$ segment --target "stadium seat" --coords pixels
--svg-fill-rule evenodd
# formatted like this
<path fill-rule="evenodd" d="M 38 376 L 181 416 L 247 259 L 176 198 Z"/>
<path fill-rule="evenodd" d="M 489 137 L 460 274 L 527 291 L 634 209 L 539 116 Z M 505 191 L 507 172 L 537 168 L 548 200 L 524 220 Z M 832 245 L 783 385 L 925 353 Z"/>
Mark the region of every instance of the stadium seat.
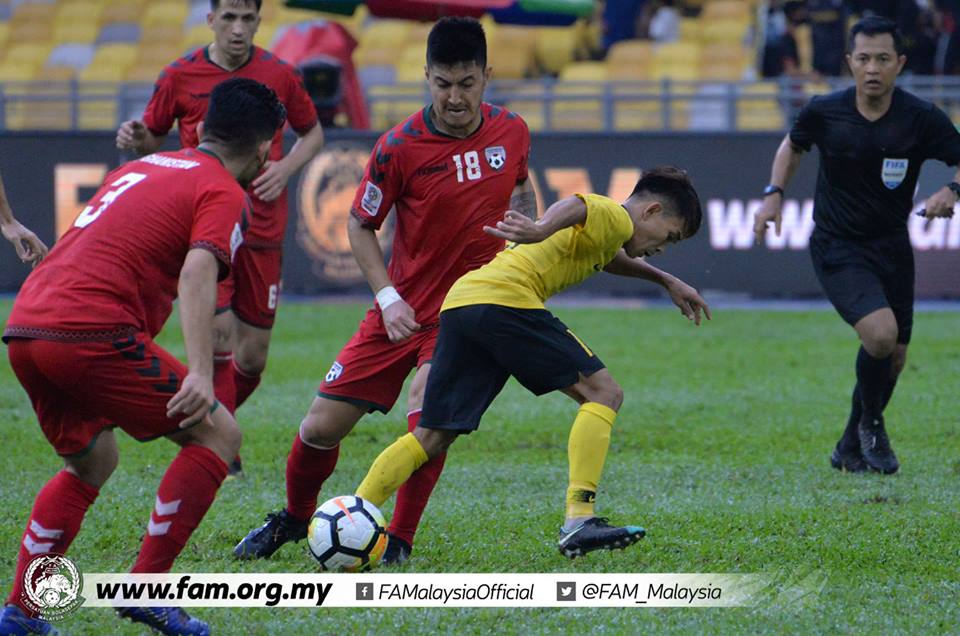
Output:
<path fill-rule="evenodd" d="M 137 23 L 123 22 L 116 22 L 118 23 L 105 24 L 101 29 L 98 35 L 97 44 L 112 43 L 135 43 L 140 41 L 141 37 L 141 32 L 140 27 Z"/>
<path fill-rule="evenodd" d="M 160 23 L 151 25 L 141 25 L 142 31 L 140 44 L 144 46 L 163 46 L 172 43 L 179 44 L 183 37 L 183 30 L 179 25 L 171 24 Z"/>
<path fill-rule="evenodd" d="M 213 34 L 207 23 L 196 25 L 189 29 L 180 41 L 180 50 L 185 51 L 209 44 L 213 39 Z"/>
<path fill-rule="evenodd" d="M 181 1 L 175 2 L 151 2 L 146 5 L 146 9 L 140 22 L 145 31 L 150 27 L 161 25 L 174 25 L 181 29 L 184 24 L 189 12 L 187 4 Z"/>
<path fill-rule="evenodd" d="M 426 88 L 403 86 L 375 86 L 369 90 L 371 122 L 373 128 L 377 130 L 385 130 L 400 122 L 413 113 L 421 109 L 428 103 L 429 97 L 425 95 Z"/>
<path fill-rule="evenodd" d="M 523 83 L 510 88 L 509 92 L 501 92 L 500 96 L 504 98 L 506 108 L 520 115 L 526 122 L 531 131 L 541 131 L 546 129 L 545 102 L 545 89 L 542 83 Z"/>
<path fill-rule="evenodd" d="M 0 2 L 0 22 L 5 22 L 9 21 L 12 15 L 12 9 L 11 5 L 7 2 Z"/>
<path fill-rule="evenodd" d="M 798 62 L 801 73 L 810 73 L 812 69 L 813 50 L 812 45 L 812 35 L 810 25 L 802 24 L 794 27 L 794 38 L 797 46 Z"/>
<path fill-rule="evenodd" d="M 701 77 L 706 80 L 729 81 L 737 81 L 742 80 L 749 63 L 749 58 L 743 46 L 738 43 L 718 43 L 710 46 L 701 60 Z"/>
<path fill-rule="evenodd" d="M 606 64 L 599 62 L 580 62 L 567 65 L 561 70 L 558 83 L 554 86 L 551 119 L 552 128 L 559 130 L 603 130 L 605 115 L 603 98 L 605 90 L 606 72 Z"/>
<path fill-rule="evenodd" d="M 80 22 L 73 24 L 58 21 L 54 27 L 52 41 L 55 44 L 75 43 L 80 44 L 91 44 L 97 40 L 100 30 L 100 26 L 98 22 Z"/>
<path fill-rule="evenodd" d="M 50 53 L 52 47 L 48 44 L 22 43 L 17 42 L 7 47 L 3 60 L 10 63 L 19 64 L 36 68 L 44 65 Z"/>
<path fill-rule="evenodd" d="M 609 49 L 606 60 L 608 78 L 616 81 L 649 80 L 651 76 L 651 69 L 653 57 L 653 46 L 651 42 L 640 40 L 623 40 L 613 44 Z"/>
<path fill-rule="evenodd" d="M 664 112 L 661 94 L 661 88 L 658 83 L 643 83 L 625 84 L 613 87 L 612 92 L 614 100 L 613 105 L 613 128 L 618 131 L 661 130 L 665 129 Z"/>
<path fill-rule="evenodd" d="M 57 10 L 58 6 L 56 2 L 22 2 L 15 5 L 10 20 L 13 28 L 18 29 L 21 25 L 33 22 L 40 22 L 49 24 L 53 23 Z"/>
<path fill-rule="evenodd" d="M 135 0 L 113 0 L 104 7 L 101 18 L 101 22 L 104 26 L 116 23 L 139 23 L 144 11 L 144 2 L 139 2 Z"/>
<path fill-rule="evenodd" d="M 782 108 L 777 100 L 779 90 L 777 84 L 770 82 L 761 82 L 744 85 L 740 88 L 736 105 L 736 126 L 738 130 L 772 130 L 779 131 L 784 129 L 786 124 Z"/>
<path fill-rule="evenodd" d="M 105 7 L 103 2 L 92 2 L 81 0 L 72 0 L 64 2 L 64 1 L 59 2 L 54 21 L 58 24 L 78 24 L 90 22 L 95 23 L 99 23 L 101 15 Z"/>
<path fill-rule="evenodd" d="M 154 46 L 147 46 L 141 45 L 137 50 L 133 58 L 135 60 L 131 67 L 130 73 L 134 68 L 141 67 L 151 69 L 153 73 L 153 80 L 160 71 L 167 65 L 183 56 L 187 51 L 178 44 L 173 44 L 167 43 Z"/>
<path fill-rule="evenodd" d="M 8 22 L 0 22 L 0 57 L 2 57 L 9 38 L 10 28 Z"/>
<path fill-rule="evenodd" d="M 493 30 L 492 34 L 488 36 L 488 63 L 493 69 L 493 78 L 498 79 L 522 79 L 532 72 L 534 61 L 535 34 L 529 29 L 514 27 L 503 26 Z"/>
<path fill-rule="evenodd" d="M 89 44 L 61 44 L 52 50 L 46 62 L 49 67 L 70 67 L 77 71 L 85 67 L 93 60 L 94 54 L 94 47 Z"/>
<path fill-rule="evenodd" d="M 562 68 L 574 60 L 577 44 L 577 34 L 572 28 L 562 27 L 542 27 L 536 30 L 535 49 L 537 63 L 544 72 L 552 74 L 558 74 Z"/>
<path fill-rule="evenodd" d="M 658 80 L 666 78 L 685 81 L 699 79 L 699 70 L 701 54 L 701 48 L 698 44 L 690 42 L 675 42 L 657 46 L 654 50 L 654 63 L 651 69 L 652 78 Z"/>
<path fill-rule="evenodd" d="M 735 20 L 748 23 L 751 19 L 751 8 L 748 2 L 741 0 L 710 0 L 704 4 L 700 17 L 706 24 L 719 20 Z"/>
<path fill-rule="evenodd" d="M 701 39 L 705 44 L 722 43 L 733 43 L 742 44 L 746 38 L 749 27 L 749 23 L 744 21 L 730 20 L 719 20 L 704 23 L 701 31 Z"/>
<path fill-rule="evenodd" d="M 100 46 L 95 50 L 94 57 L 90 64 L 82 70 L 80 79 L 86 81 L 120 81 L 127 71 L 134 63 L 136 59 L 137 47 L 131 44 L 121 43 L 115 44 L 105 44 Z"/>
<path fill-rule="evenodd" d="M 71 97 L 72 87 L 70 83 L 76 76 L 75 68 L 62 66 L 53 66 L 41 69 L 35 74 L 31 83 L 17 92 L 18 99 L 10 101 L 7 106 L 7 124 L 11 129 L 26 130 L 70 130 L 73 126 L 73 101 Z"/>
<path fill-rule="evenodd" d="M 397 66 L 399 74 L 401 67 L 413 67 L 418 69 L 419 80 L 423 78 L 423 70 L 426 63 L 426 41 L 422 41 L 415 43 L 406 45 L 400 52 Z"/>
<path fill-rule="evenodd" d="M 259 46 L 269 49 L 281 34 L 281 31 L 287 27 L 287 25 L 276 23 L 271 23 L 267 24 L 261 24 L 253 41 Z M 212 41 L 212 32 L 208 32 L 208 41 Z"/>
<path fill-rule="evenodd" d="M 361 46 L 369 48 L 381 48 L 392 49 L 395 55 L 406 46 L 411 27 L 410 23 L 400 20 L 383 19 L 374 21 L 361 32 L 359 42 Z"/>
<path fill-rule="evenodd" d="M 359 67 L 372 66 L 395 65 L 397 56 L 396 50 L 385 47 L 380 47 L 374 44 L 364 46 L 360 46 L 353 52 L 353 58 L 355 65 Z"/>
<path fill-rule="evenodd" d="M 683 41 L 699 42 L 701 38 L 701 21 L 696 18 L 683 18 L 680 20 L 679 39 Z"/>
<path fill-rule="evenodd" d="M 209 2 L 193 2 L 190 6 L 184 25 L 185 28 L 189 29 L 195 26 L 202 25 L 207 26 L 207 16 L 210 11 L 210 6 Z M 263 6 L 271 5 L 273 3 L 267 2 Z M 261 20 L 265 19 L 261 10 Z"/>
<path fill-rule="evenodd" d="M 40 65 L 40 62 L 31 62 L 25 63 L 21 61 L 5 61 L 0 62 L 0 82 L 20 82 L 33 80 Z M 4 90 L 5 93 L 10 94 L 11 87 L 7 86 Z"/>
<path fill-rule="evenodd" d="M 33 21 L 19 23 L 11 22 L 11 32 L 16 43 L 21 44 L 39 43 L 46 44 L 50 42 L 53 36 L 53 22 L 47 22 Z"/>

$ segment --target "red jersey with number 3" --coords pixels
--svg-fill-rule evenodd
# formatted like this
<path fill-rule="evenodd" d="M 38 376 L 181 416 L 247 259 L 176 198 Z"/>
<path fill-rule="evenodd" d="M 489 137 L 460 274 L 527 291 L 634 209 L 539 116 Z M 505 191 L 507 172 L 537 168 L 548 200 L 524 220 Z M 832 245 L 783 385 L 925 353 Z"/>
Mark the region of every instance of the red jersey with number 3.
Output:
<path fill-rule="evenodd" d="M 205 118 L 211 92 L 216 85 L 228 79 L 239 77 L 255 80 L 273 89 L 287 110 L 287 119 L 294 131 L 301 135 L 310 131 L 319 122 L 316 109 L 296 69 L 268 51 L 254 45 L 249 61 L 233 71 L 225 70 L 210 59 L 207 47 L 203 47 L 168 65 L 159 76 L 151 99 L 144 112 L 144 123 L 153 134 L 159 136 L 166 135 L 177 122 L 181 147 L 190 148 L 198 146 L 197 126 Z M 252 188 L 248 191 L 253 201 L 253 216 L 247 238 L 248 247 L 278 247 L 282 245 L 288 216 L 288 208 L 286 187 L 278 198 L 268 203 L 255 198 Z M 271 146 L 270 159 L 275 161 L 283 158 L 283 130 L 278 130 Z"/>
<path fill-rule="evenodd" d="M 108 174 L 105 182 L 51 252 L 28 277 L 17 296 L 3 336 L 63 340 L 106 340 L 123 328 L 155 335 L 167 320 L 176 296 L 180 271 L 190 248 L 210 250 L 219 261 L 221 279 L 229 272 L 233 253 L 242 241 L 242 230 L 250 199 L 217 158 L 194 149 L 156 154 L 128 163 Z"/>
<path fill-rule="evenodd" d="M 396 227 L 388 274 L 401 297 L 415 310 L 417 322 L 423 326 L 437 323 L 440 307 L 448 290 L 460 276 L 489 262 L 504 247 L 504 242 L 483 232 L 483 226 L 496 224 L 507 210 L 514 187 L 526 180 L 530 141 L 529 129 L 519 116 L 501 107 L 482 103 L 482 124 L 467 138 L 455 138 L 439 132 L 431 122 L 429 106 L 387 132 L 378 140 L 353 203 L 352 212 L 367 228 L 379 229 L 391 209 L 395 207 Z"/>

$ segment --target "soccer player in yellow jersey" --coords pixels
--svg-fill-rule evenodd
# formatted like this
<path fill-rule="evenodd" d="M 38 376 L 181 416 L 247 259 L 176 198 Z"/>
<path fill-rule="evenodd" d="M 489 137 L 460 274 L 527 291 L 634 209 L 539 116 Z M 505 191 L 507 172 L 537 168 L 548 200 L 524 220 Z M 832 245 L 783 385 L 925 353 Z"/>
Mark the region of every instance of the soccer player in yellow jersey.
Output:
<path fill-rule="evenodd" d="M 569 483 L 566 500 L 566 521 L 560 532 L 559 550 L 571 559 L 596 549 L 624 548 L 643 537 L 645 530 L 637 526 L 614 527 L 594 515 L 594 501 L 614 422 L 623 399 L 622 390 L 592 350 L 543 306 L 547 298 L 601 270 L 661 283 L 686 317 L 700 325 L 701 310 L 709 320 L 709 308 L 694 288 L 642 260 L 661 251 L 667 246 L 696 234 L 702 218 L 700 200 L 685 173 L 669 166 L 646 171 L 624 204 L 594 194 L 578 195 L 558 201 L 536 222 L 510 209 L 496 227 L 484 227 L 485 232 L 512 242 L 488 264 L 463 276 L 452 286 L 441 309 L 440 331 L 419 426 L 379 454 L 356 494 L 380 507 L 421 465 L 446 450 L 459 435 L 477 430 L 481 417 L 511 375 L 537 396 L 559 389 L 580 404 L 569 438 Z"/>

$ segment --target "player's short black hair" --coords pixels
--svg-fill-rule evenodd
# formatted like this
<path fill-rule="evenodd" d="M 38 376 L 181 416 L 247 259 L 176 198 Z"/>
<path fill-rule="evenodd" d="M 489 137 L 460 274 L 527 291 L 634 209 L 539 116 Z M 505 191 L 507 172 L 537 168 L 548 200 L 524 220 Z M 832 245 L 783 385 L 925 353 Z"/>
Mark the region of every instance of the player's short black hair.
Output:
<path fill-rule="evenodd" d="M 649 196 L 658 200 L 664 205 L 664 209 L 668 214 L 680 217 L 683 221 L 683 239 L 690 238 L 699 230 L 702 220 L 702 209 L 700 200 L 686 172 L 673 166 L 660 166 L 644 171 L 630 196 Z"/>
<path fill-rule="evenodd" d="M 255 6 L 258 13 L 261 11 L 262 5 L 262 0 L 240 0 L 245 4 L 251 2 L 253 2 Z M 223 0 L 210 0 L 211 11 L 216 11 L 219 7 L 222 1 Z"/>
<path fill-rule="evenodd" d="M 476 19 L 467 17 L 444 17 L 439 20 L 430 31 L 427 42 L 426 62 L 428 67 L 436 65 L 445 66 L 474 63 L 482 68 L 486 68 L 487 60 L 487 48 L 485 35 L 482 25 Z"/>
<path fill-rule="evenodd" d="M 203 139 L 213 141 L 224 145 L 228 153 L 235 155 L 245 154 L 253 151 L 257 145 L 267 140 L 272 139 L 278 129 L 283 126 L 286 118 L 286 110 L 272 89 L 256 81 L 245 78 L 232 78 L 220 83 L 213 89 L 204 122 Z"/>
<path fill-rule="evenodd" d="M 850 31 L 848 43 L 848 52 L 852 52 L 854 48 L 856 35 L 861 34 L 871 37 L 888 33 L 893 38 L 894 46 L 897 55 L 903 55 L 903 37 L 895 22 L 887 18 L 879 16 L 870 16 L 860 20 L 854 24 Z"/>

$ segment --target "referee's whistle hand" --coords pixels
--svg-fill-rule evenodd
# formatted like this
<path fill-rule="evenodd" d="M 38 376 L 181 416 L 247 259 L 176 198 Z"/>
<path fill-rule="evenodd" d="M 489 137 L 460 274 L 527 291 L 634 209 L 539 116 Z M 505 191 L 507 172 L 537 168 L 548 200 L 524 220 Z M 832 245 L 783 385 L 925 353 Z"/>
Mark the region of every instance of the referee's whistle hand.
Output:
<path fill-rule="evenodd" d="M 773 222 L 776 236 L 780 236 L 781 230 L 781 207 L 779 197 L 771 196 L 764 200 L 762 206 L 758 211 L 755 217 L 754 228 L 755 240 L 757 244 L 762 243 L 769 223 Z"/>
<path fill-rule="evenodd" d="M 384 327 L 387 333 L 389 340 L 393 343 L 399 343 L 408 339 L 421 329 L 420 325 L 416 322 L 414 310 L 402 299 L 389 305 L 382 313 Z"/>
<path fill-rule="evenodd" d="M 951 218 L 954 213 L 954 207 L 957 202 L 957 196 L 948 187 L 943 187 L 927 199 L 925 203 L 925 212 L 924 216 L 928 219 L 937 218 Z"/>

